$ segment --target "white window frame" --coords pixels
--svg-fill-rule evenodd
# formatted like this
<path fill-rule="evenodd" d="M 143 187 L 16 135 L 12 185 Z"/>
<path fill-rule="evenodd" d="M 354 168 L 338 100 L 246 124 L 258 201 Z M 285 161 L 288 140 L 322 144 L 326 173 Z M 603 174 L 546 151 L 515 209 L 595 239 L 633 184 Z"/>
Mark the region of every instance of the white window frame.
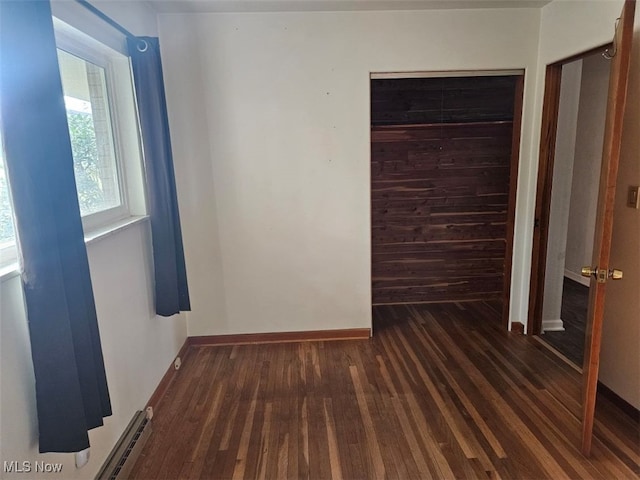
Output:
<path fill-rule="evenodd" d="M 54 25 L 57 48 L 104 68 L 108 103 L 114 147 L 115 161 L 121 200 L 121 204 L 117 207 L 82 216 L 83 225 L 86 237 L 130 217 L 146 215 L 146 205 L 142 165 L 142 145 L 133 88 L 133 81 L 129 57 L 54 17 Z"/>
<path fill-rule="evenodd" d="M 0 245 L 0 268 L 4 267 L 11 264 L 15 262 L 18 254 L 16 241 L 12 242 L 6 242 Z"/>

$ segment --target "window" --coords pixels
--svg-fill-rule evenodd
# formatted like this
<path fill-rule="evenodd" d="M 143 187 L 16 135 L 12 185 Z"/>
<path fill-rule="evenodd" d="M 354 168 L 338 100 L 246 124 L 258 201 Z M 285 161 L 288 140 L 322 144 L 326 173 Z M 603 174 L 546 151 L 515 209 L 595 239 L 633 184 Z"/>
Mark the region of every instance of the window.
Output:
<path fill-rule="evenodd" d="M 4 161 L 4 150 L 0 141 L 0 267 L 9 263 L 15 260 L 16 256 L 15 239 L 15 235 L 10 197 L 8 184 Z"/>
<path fill-rule="evenodd" d="M 90 215 L 120 207 L 126 204 L 121 192 L 119 169 L 115 151 L 106 81 L 105 68 L 59 49 L 58 55 L 73 156 L 77 191 L 82 216 Z"/>
<path fill-rule="evenodd" d="M 77 192 L 85 234 L 104 228 L 133 215 L 142 215 L 146 213 L 143 185 L 139 136 L 129 58 L 59 20 L 54 18 L 59 65 L 72 150 Z M 8 182 L 4 166 L 4 157 L 0 154 L 0 267 L 16 261 L 15 235 Z"/>
<path fill-rule="evenodd" d="M 140 146 L 129 59 L 122 54 L 54 18 L 59 64 L 72 149 L 76 184 L 85 233 L 104 227 L 126 217 L 145 213 L 142 179 Z"/>

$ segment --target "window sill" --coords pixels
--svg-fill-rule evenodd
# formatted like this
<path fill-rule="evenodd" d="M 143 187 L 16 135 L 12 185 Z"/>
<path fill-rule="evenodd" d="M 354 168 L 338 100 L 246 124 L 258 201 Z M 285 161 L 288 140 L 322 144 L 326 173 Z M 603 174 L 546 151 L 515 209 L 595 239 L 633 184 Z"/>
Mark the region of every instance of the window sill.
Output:
<path fill-rule="evenodd" d="M 103 227 L 95 229 L 85 233 L 84 239 L 86 244 L 88 245 L 120 232 L 134 225 L 147 221 L 150 217 L 146 216 L 131 216 L 115 222 Z"/>
<path fill-rule="evenodd" d="M 107 226 L 90 231 L 85 234 L 84 239 L 87 245 L 94 243 L 130 228 L 132 226 L 143 222 L 148 221 L 149 216 L 131 216 L 113 223 Z M 0 268 L 0 283 L 4 282 L 20 274 L 18 262 L 1 267 Z"/>
<path fill-rule="evenodd" d="M 17 263 L 13 263 L 0 268 L 0 283 L 4 282 L 20 274 L 19 269 Z"/>

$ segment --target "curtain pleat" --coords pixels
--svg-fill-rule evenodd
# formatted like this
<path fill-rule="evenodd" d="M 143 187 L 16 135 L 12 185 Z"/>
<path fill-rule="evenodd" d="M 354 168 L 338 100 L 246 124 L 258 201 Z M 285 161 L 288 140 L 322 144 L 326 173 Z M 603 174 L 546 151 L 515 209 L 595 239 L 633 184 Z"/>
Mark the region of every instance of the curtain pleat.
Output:
<path fill-rule="evenodd" d="M 87 256 L 76 189 L 72 155 L 49 1 L 1 1 L 0 5 L 0 100 L 7 171 L 13 200 L 22 266 L 22 279 L 26 305 L 35 378 L 40 452 L 74 452 L 89 447 L 88 430 L 103 424 L 103 418 L 112 414 Z"/>
<path fill-rule="evenodd" d="M 157 315 L 168 316 L 190 309 L 190 303 L 178 204 L 162 70 L 158 38 L 152 37 L 129 38 L 129 52 L 132 64 L 144 154 L 148 204 L 152 235 L 153 254 L 155 274 L 155 301 Z"/>

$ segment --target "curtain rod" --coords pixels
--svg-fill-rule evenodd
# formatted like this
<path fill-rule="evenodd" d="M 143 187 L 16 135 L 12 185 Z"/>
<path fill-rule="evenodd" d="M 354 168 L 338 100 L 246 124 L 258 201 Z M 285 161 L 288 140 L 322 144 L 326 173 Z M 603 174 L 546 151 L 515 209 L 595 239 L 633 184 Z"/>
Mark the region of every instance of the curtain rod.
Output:
<path fill-rule="evenodd" d="M 76 0 L 77 4 L 78 3 L 107 23 L 129 38 L 136 38 L 136 36 L 130 32 L 120 24 L 91 4 L 85 0 Z"/>

